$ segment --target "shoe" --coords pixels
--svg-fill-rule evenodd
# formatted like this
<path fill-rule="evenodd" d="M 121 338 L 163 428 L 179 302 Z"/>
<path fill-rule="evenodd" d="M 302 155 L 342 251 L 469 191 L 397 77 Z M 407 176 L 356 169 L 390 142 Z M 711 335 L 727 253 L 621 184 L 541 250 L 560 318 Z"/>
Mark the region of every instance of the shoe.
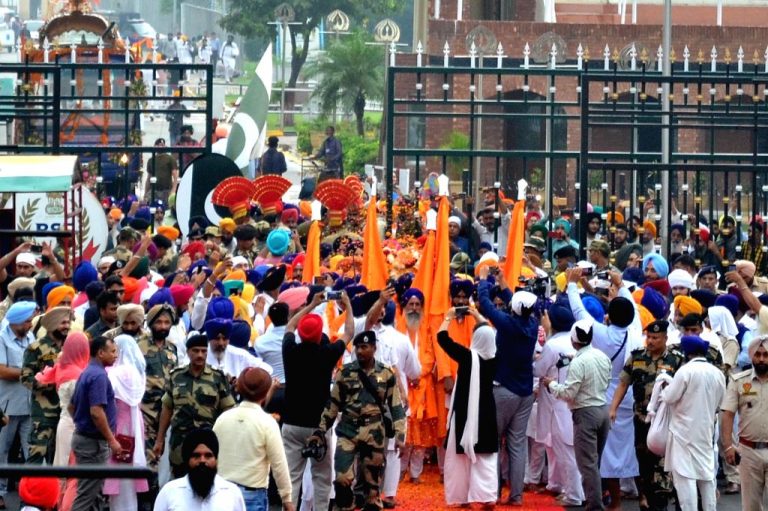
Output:
<path fill-rule="evenodd" d="M 515 507 L 521 507 L 523 506 L 522 499 L 518 498 L 519 499 L 509 499 L 504 502 L 504 505 Z"/>
<path fill-rule="evenodd" d="M 411 477 L 410 480 L 411 483 L 414 484 L 421 484 L 421 481 L 419 477 Z"/>
<path fill-rule="evenodd" d="M 396 503 L 394 499 L 395 498 L 383 498 L 382 501 L 383 507 L 386 509 L 393 509 L 396 507 Z"/>
<path fill-rule="evenodd" d="M 523 491 L 526 492 L 531 492 L 538 493 L 541 489 L 538 484 L 532 483 L 528 483 L 524 485 Z"/>
<path fill-rule="evenodd" d="M 581 507 L 583 502 L 575 500 L 567 498 L 560 499 L 558 505 L 564 507 Z"/>
<path fill-rule="evenodd" d="M 725 494 L 729 495 L 736 494 L 740 493 L 741 488 L 739 483 L 728 483 L 724 491 Z"/>

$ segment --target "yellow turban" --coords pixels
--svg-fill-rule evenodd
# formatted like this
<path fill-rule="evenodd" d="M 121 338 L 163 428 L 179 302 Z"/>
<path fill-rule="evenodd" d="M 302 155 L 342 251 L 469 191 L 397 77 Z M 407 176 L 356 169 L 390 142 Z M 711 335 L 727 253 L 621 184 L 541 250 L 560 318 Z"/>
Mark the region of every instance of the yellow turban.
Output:
<path fill-rule="evenodd" d="M 221 231 L 227 232 L 229 233 L 233 233 L 236 227 L 236 222 L 231 218 L 227 217 L 221 219 L 219 223 L 219 227 Z"/>
<path fill-rule="evenodd" d="M 54 288 L 48 293 L 47 298 L 47 307 L 49 310 L 59 305 L 67 298 L 69 298 L 70 302 L 74 299 L 75 295 L 75 289 L 69 286 L 63 285 Z"/>
<path fill-rule="evenodd" d="M 335 272 L 340 261 L 344 259 L 344 255 L 334 255 L 334 256 L 330 258 L 330 270 L 334 272 Z"/>
<path fill-rule="evenodd" d="M 234 306 L 235 312 L 233 319 L 238 319 L 246 321 L 250 325 L 252 325 L 252 320 L 250 316 L 248 307 L 248 303 L 238 296 L 234 295 L 230 296 L 230 300 Z"/>
<path fill-rule="evenodd" d="M 674 300 L 674 305 L 676 310 L 683 316 L 693 313 L 699 314 L 699 315 L 703 314 L 703 309 L 701 304 L 697 301 L 691 297 L 682 295 L 678 295 Z"/>
<path fill-rule="evenodd" d="M 247 303 L 252 303 L 255 297 L 256 291 L 254 285 L 249 282 L 244 284 L 243 292 L 242 290 L 241 294 L 241 298 Z"/>

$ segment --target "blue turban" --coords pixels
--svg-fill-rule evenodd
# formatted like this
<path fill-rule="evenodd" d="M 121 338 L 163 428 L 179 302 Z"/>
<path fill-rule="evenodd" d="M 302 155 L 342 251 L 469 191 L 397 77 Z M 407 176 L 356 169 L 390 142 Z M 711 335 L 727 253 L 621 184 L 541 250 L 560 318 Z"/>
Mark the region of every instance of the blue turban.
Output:
<path fill-rule="evenodd" d="M 105 290 L 105 287 L 103 281 L 97 280 L 88 283 L 85 287 L 85 292 L 87 296 L 89 301 L 95 301 L 100 293 Z"/>
<path fill-rule="evenodd" d="M 664 257 L 659 254 L 654 253 L 650 253 L 643 258 L 642 265 L 643 272 L 645 272 L 647 268 L 649 262 L 652 262 L 655 270 L 659 277 L 663 279 L 667 277 L 669 273 L 669 267 L 668 263 Z"/>
<path fill-rule="evenodd" d="M 208 275 L 212 274 L 212 270 L 208 266 L 205 260 L 202 259 L 195 262 L 191 265 L 187 271 L 188 276 L 190 277 L 194 274 L 198 273 L 203 270 Z"/>
<path fill-rule="evenodd" d="M 259 273 L 254 269 L 250 269 L 245 271 L 246 275 L 246 281 L 257 287 L 263 276 L 263 273 Z"/>
<path fill-rule="evenodd" d="M 493 251 L 492 245 L 488 242 L 481 242 L 478 247 L 478 250 L 482 250 L 484 249 L 488 251 Z"/>
<path fill-rule="evenodd" d="M 698 336 L 683 336 L 681 339 L 681 348 L 684 354 L 687 355 L 694 353 L 699 353 L 703 354 L 707 353 L 709 346 L 709 342 L 705 340 Z"/>
<path fill-rule="evenodd" d="M 645 279 L 643 272 L 640 268 L 632 267 L 625 269 L 622 275 L 622 279 L 626 281 L 633 282 L 639 286 L 640 286 L 644 283 Z"/>
<path fill-rule="evenodd" d="M 223 334 L 228 338 L 230 337 L 232 326 L 232 319 L 214 318 L 205 322 L 204 329 L 209 340 L 215 339 L 218 335 Z"/>
<path fill-rule="evenodd" d="M 297 255 L 296 253 L 289 253 L 291 254 L 286 254 L 282 257 L 281 262 L 287 264 L 292 264 L 295 259 L 296 259 Z"/>
<path fill-rule="evenodd" d="M 176 306 L 169 288 L 164 287 L 159 289 L 151 295 L 147 303 L 147 308 L 150 309 L 157 305 L 164 304 L 168 304 L 176 308 Z"/>
<path fill-rule="evenodd" d="M 652 314 L 656 320 L 665 319 L 667 316 L 669 311 L 669 307 L 667 302 L 663 295 L 651 287 L 647 287 L 643 289 L 643 296 L 641 300 L 641 305 L 645 307 Z"/>
<path fill-rule="evenodd" d="M 725 294 L 717 297 L 715 301 L 715 306 L 723 306 L 727 308 L 735 318 L 739 311 L 739 301 L 737 297 L 733 295 L 729 294 Z"/>
<path fill-rule="evenodd" d="M 412 287 L 403 293 L 401 300 L 401 306 L 405 306 L 409 302 L 411 298 L 415 297 L 421 302 L 422 306 L 424 305 L 425 297 L 423 293 L 418 289 Z"/>
<path fill-rule="evenodd" d="M 251 335 L 251 327 L 245 320 L 234 320 L 231 324 L 231 330 L 229 334 L 229 340 L 231 345 L 244 349 L 249 347 Z"/>
<path fill-rule="evenodd" d="M 562 227 L 566 234 L 570 234 L 571 230 L 571 223 L 566 220 L 562 218 L 556 220 L 554 224 L 555 228 L 560 227 Z"/>
<path fill-rule="evenodd" d="M 472 296 L 474 289 L 473 281 L 461 279 L 454 279 L 450 284 L 450 293 L 451 297 L 456 297 L 462 291 L 467 298 Z"/>
<path fill-rule="evenodd" d="M 333 250 L 333 246 L 331 244 L 327 243 L 321 243 L 320 246 L 320 259 L 324 259 L 332 254 Z"/>
<path fill-rule="evenodd" d="M 707 309 L 708 308 L 714 306 L 717 299 L 717 295 L 711 291 L 706 289 L 696 289 L 691 292 L 690 296 L 701 304 L 703 308 Z"/>
<path fill-rule="evenodd" d="M 548 314 L 553 329 L 559 332 L 569 332 L 572 326 L 575 322 L 575 319 L 571 310 L 567 302 L 558 301 L 550 306 Z"/>
<path fill-rule="evenodd" d="M 583 295 L 581 298 L 584 306 L 587 311 L 597 322 L 602 323 L 604 322 L 605 309 L 599 299 L 591 295 Z"/>
<path fill-rule="evenodd" d="M 293 288 L 300 287 L 302 287 L 303 284 L 301 282 L 294 280 L 290 280 L 292 281 L 285 281 L 280 285 L 279 289 L 279 293 L 281 293 L 286 290 Z"/>
<path fill-rule="evenodd" d="M 385 307 L 385 313 L 382 322 L 385 325 L 391 325 L 394 323 L 396 311 L 396 304 L 392 301 L 388 301 Z"/>
<path fill-rule="evenodd" d="M 352 312 L 354 317 L 361 317 L 368 313 L 380 296 L 380 291 L 376 290 L 377 291 L 369 291 L 364 294 L 357 296 L 351 300 Z"/>
<path fill-rule="evenodd" d="M 413 282 L 414 275 L 410 273 L 405 273 L 399 277 L 396 281 L 395 286 L 395 291 L 398 296 L 402 296 L 411 286 Z"/>
<path fill-rule="evenodd" d="M 341 277 L 336 279 L 332 287 L 332 289 L 336 291 L 340 291 L 348 288 L 354 285 L 354 281 L 350 278 L 346 277 Z M 349 289 L 348 292 L 349 295 Z"/>
<path fill-rule="evenodd" d="M 32 318 L 37 308 L 37 303 L 30 301 L 22 301 L 13 303 L 7 312 L 5 317 L 10 325 L 26 323 L 25 322 Z"/>
<path fill-rule="evenodd" d="M 75 290 L 79 292 L 84 291 L 87 284 L 93 281 L 97 281 L 99 278 L 98 270 L 88 261 L 81 261 L 74 271 L 72 279 Z"/>
<path fill-rule="evenodd" d="M 214 297 L 209 303 L 207 309 L 206 318 L 209 320 L 219 318 L 229 320 L 231 321 L 234 317 L 235 310 L 232 302 L 227 297 Z"/>
<path fill-rule="evenodd" d="M 351 301 L 356 296 L 364 294 L 368 291 L 366 287 L 362 285 L 354 285 L 346 286 L 345 290 Z"/>
<path fill-rule="evenodd" d="M 291 240 L 289 231 L 282 229 L 274 229 L 269 234 L 266 241 L 266 245 L 270 253 L 275 256 L 282 256 L 285 254 L 289 247 Z"/>

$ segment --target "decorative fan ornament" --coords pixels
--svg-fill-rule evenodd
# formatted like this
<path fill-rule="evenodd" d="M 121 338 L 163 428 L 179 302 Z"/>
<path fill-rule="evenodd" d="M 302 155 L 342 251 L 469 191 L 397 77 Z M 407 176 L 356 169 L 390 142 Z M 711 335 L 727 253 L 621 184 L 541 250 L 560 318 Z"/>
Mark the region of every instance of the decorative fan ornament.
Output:
<path fill-rule="evenodd" d="M 225 179 L 218 184 L 214 190 L 212 197 L 213 204 L 229 208 L 232 214 L 233 219 L 241 218 L 247 215 L 250 209 L 251 201 L 256 189 L 253 181 L 241 176 L 234 176 Z"/>
<path fill-rule="evenodd" d="M 344 179 L 344 184 L 353 190 L 355 194 L 356 198 L 355 205 L 360 209 L 363 205 L 363 196 L 364 188 L 363 184 L 360 179 L 357 175 L 353 174 L 348 176 Z"/>
<path fill-rule="evenodd" d="M 283 205 L 281 199 L 291 186 L 291 182 L 287 179 L 278 175 L 261 175 L 253 182 L 255 186 L 256 192 L 252 199 L 259 203 L 263 216 L 275 215 L 281 213 Z"/>
<path fill-rule="evenodd" d="M 336 179 L 332 179 L 324 181 L 318 185 L 315 191 L 315 196 L 328 210 L 329 226 L 336 227 L 340 226 L 343 222 L 345 211 L 357 198 L 354 189 L 346 185 L 342 180 Z"/>

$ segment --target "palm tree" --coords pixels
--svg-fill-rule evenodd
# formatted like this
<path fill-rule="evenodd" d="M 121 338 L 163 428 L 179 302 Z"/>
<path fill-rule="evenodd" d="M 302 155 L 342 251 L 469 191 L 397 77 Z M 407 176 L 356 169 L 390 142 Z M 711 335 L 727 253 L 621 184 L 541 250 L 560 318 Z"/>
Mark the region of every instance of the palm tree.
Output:
<path fill-rule="evenodd" d="M 365 44 L 371 39 L 365 33 L 355 32 L 342 40 L 332 44 L 323 56 L 307 65 L 307 76 L 318 79 L 318 84 L 312 95 L 320 101 L 321 110 L 326 114 L 331 112 L 340 103 L 346 112 L 354 112 L 358 136 L 364 136 L 364 111 L 367 100 L 381 100 L 384 95 L 384 48 L 377 45 Z"/>

